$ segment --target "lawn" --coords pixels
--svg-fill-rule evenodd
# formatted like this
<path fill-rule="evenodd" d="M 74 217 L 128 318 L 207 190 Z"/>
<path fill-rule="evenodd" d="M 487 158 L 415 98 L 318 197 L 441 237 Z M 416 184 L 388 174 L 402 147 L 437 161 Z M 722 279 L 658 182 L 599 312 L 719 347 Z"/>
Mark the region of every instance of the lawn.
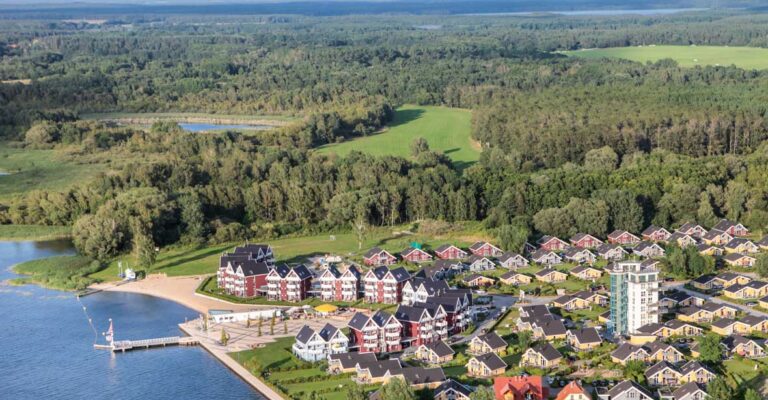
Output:
<path fill-rule="evenodd" d="M 763 69 L 768 68 L 768 49 L 748 47 L 706 46 L 673 46 L 661 45 L 656 46 L 621 47 L 596 49 L 590 49 L 562 52 L 567 55 L 593 59 L 606 58 L 621 58 L 639 62 L 656 61 L 663 59 L 672 59 L 678 62 L 683 67 L 714 65 L 728 66 L 733 65 L 747 69 Z"/>
<path fill-rule="evenodd" d="M 82 256 L 57 256 L 41 259 L 33 260 L 18 264 L 13 268 L 14 272 L 24 275 L 25 276 L 13 280 L 14 283 L 19 284 L 35 283 L 45 287 L 63 290 L 81 290 L 86 288 L 89 284 L 93 283 L 93 279 L 85 276 L 93 272 L 100 266 L 96 263 L 94 264 L 92 259 Z"/>
<path fill-rule="evenodd" d="M 766 371 L 768 364 L 765 359 L 760 359 L 756 360 L 737 358 L 725 361 L 723 364 L 726 376 L 732 383 L 740 386 L 745 385 L 762 391 L 762 383 L 768 375 Z M 757 371 L 755 368 L 757 365 Z"/>
<path fill-rule="evenodd" d="M 22 195 L 32 190 L 39 190 L 58 191 L 67 189 L 77 184 L 89 181 L 99 173 L 107 170 L 106 165 L 99 163 L 93 164 L 77 163 L 63 150 L 40 150 L 11 147 L 8 142 L 0 142 L 0 171 L 8 174 L 0 176 L 0 200 L 5 200 Z"/>
<path fill-rule="evenodd" d="M 71 228 L 66 226 L 23 225 L 0 225 L 0 240 L 13 241 L 36 240 L 36 241 L 47 240 L 60 239 L 69 237 L 71 233 Z"/>
<path fill-rule="evenodd" d="M 372 247 L 379 246 L 392 252 L 401 252 L 413 242 L 421 243 L 426 247 L 435 247 L 444 243 L 452 243 L 465 247 L 475 240 L 483 238 L 476 233 L 478 227 L 474 224 L 464 224 L 462 229 L 452 230 L 448 235 L 430 236 L 417 233 L 411 234 L 404 232 L 413 229 L 409 226 L 389 228 L 375 228 L 369 232 L 363 243 L 362 249 L 358 249 L 357 237 L 351 233 L 344 233 L 291 237 L 264 241 L 271 245 L 279 261 L 291 263 L 305 263 L 309 256 L 335 254 L 351 258 L 361 262 L 363 254 Z M 174 246 L 161 250 L 150 273 L 165 273 L 169 276 L 174 276 L 208 274 L 216 271 L 221 253 L 243 243 L 231 243 L 198 247 L 184 246 Z M 107 268 L 90 277 L 103 281 L 118 280 L 118 260 L 123 261 L 123 267 L 136 266 L 132 255 L 127 254 L 112 261 Z"/>
<path fill-rule="evenodd" d="M 319 152 L 345 155 L 354 150 L 365 152 L 377 156 L 384 156 L 388 155 L 411 158 L 411 151 L 410 146 L 414 139 L 421 137 L 427 140 L 431 150 L 438 151 L 448 155 L 457 167 L 462 168 L 470 165 L 479 159 L 480 151 L 479 146 L 472 142 L 470 135 L 471 131 L 471 111 L 453 108 L 406 105 L 398 109 L 391 124 L 379 133 L 367 137 L 354 139 L 346 142 L 327 145 L 320 148 Z"/>

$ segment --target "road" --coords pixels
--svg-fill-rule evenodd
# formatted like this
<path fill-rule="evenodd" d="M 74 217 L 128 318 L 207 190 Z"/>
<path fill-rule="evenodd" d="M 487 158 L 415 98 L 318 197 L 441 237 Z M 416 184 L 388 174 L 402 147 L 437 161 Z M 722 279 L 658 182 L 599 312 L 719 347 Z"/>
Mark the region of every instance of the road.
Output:
<path fill-rule="evenodd" d="M 757 310 L 738 303 L 727 301 L 719 298 L 704 294 L 700 292 L 688 289 L 684 287 L 684 282 L 670 282 L 669 286 L 665 283 L 665 287 L 678 290 L 692 296 L 698 297 L 714 303 L 732 306 L 749 314 L 756 315 L 754 316 L 768 317 L 768 313 Z"/>

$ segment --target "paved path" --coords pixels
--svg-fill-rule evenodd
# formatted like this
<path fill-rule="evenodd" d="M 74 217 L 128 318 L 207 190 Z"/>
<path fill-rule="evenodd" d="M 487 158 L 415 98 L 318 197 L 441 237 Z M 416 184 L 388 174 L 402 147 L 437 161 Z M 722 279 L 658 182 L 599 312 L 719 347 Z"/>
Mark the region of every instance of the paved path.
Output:
<path fill-rule="evenodd" d="M 727 305 L 732 306 L 741 310 L 749 314 L 764 317 L 768 317 L 768 313 L 763 312 L 739 303 L 729 301 L 719 298 L 715 297 L 696 291 L 685 288 L 683 283 L 674 282 L 676 283 L 673 285 L 665 285 L 665 287 L 675 289 L 685 293 L 689 295 L 701 298 L 714 303 Z"/>
<path fill-rule="evenodd" d="M 189 335 L 198 339 L 200 346 L 204 348 L 227 367 L 239 376 L 265 397 L 270 400 L 282 400 L 285 398 L 279 394 L 242 366 L 235 360 L 226 353 L 229 351 L 233 351 L 221 345 L 216 341 L 201 333 L 196 327 L 197 321 L 179 324 L 180 329 Z M 241 349 L 246 351 L 246 348 Z"/>

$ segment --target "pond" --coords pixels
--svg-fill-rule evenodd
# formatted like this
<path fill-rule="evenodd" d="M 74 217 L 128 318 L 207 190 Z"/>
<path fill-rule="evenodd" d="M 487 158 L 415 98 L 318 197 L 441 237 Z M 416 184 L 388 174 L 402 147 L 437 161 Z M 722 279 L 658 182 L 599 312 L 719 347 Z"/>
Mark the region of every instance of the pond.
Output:
<path fill-rule="evenodd" d="M 186 131 L 191 132 L 225 131 L 242 131 L 265 130 L 274 128 L 273 126 L 265 125 L 232 124 L 223 124 L 201 123 L 178 123 L 179 126 Z"/>

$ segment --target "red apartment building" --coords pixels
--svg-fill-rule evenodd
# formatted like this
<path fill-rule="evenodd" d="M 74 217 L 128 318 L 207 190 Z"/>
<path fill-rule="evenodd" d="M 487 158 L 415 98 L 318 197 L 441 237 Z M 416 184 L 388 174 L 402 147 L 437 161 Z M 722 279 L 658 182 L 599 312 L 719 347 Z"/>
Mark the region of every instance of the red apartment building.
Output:
<path fill-rule="evenodd" d="M 354 301 L 359 298 L 360 288 L 360 273 L 356 267 L 350 265 L 342 274 L 335 266 L 331 266 L 319 276 L 320 286 L 320 298 L 325 301 Z"/>
<path fill-rule="evenodd" d="M 357 347 L 359 353 L 372 353 L 397 352 L 402 350 L 402 324 L 392 315 L 383 311 L 378 311 L 371 317 L 359 312 L 354 315 L 348 324 L 350 331 L 350 339 L 349 348 Z"/>
<path fill-rule="evenodd" d="M 312 275 L 305 265 L 301 265 L 294 267 L 289 267 L 285 264 L 274 267 L 267 276 L 267 299 L 275 301 L 300 301 L 306 299 L 309 291 L 311 287 Z"/>
<path fill-rule="evenodd" d="M 388 267 L 382 266 L 370 270 L 365 274 L 363 279 L 364 287 L 364 295 L 366 302 L 373 303 L 396 304 L 402 301 L 402 290 L 405 283 L 410 277 L 409 272 L 402 267 L 390 270 Z"/>

